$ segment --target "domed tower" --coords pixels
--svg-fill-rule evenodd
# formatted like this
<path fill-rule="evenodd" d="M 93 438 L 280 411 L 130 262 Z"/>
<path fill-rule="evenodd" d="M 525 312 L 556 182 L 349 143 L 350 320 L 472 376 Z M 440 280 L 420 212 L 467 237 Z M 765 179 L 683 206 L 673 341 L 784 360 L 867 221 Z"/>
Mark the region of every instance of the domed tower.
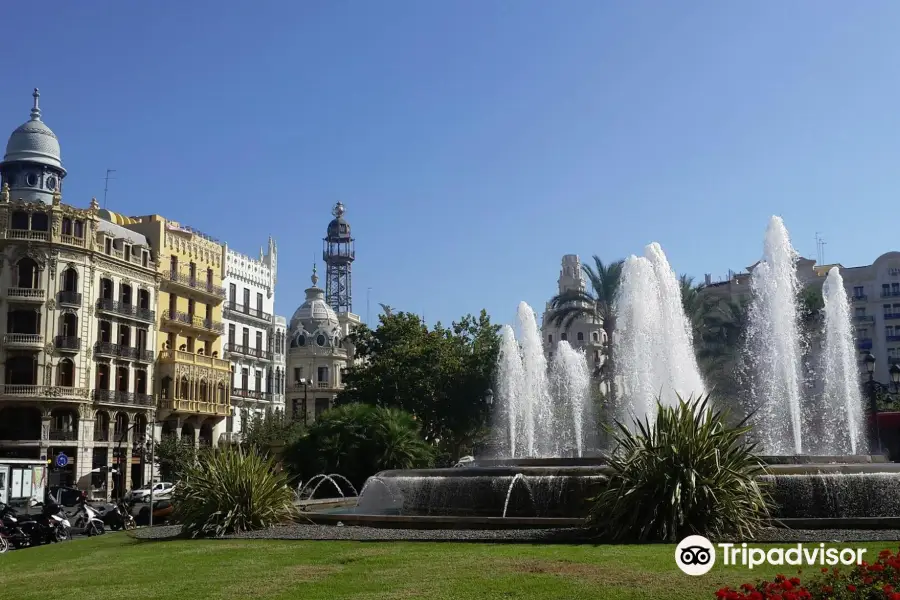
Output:
<path fill-rule="evenodd" d="M 41 119 L 41 111 L 39 105 L 39 90 L 35 88 L 33 94 L 34 99 L 30 120 L 15 129 L 9 138 L 3 160 L 0 164 L 0 184 L 8 184 L 11 199 L 50 204 L 55 192 L 61 191 L 62 180 L 67 174 L 61 163 L 60 146 L 57 137 Z"/>
<path fill-rule="evenodd" d="M 326 285 L 325 296 L 328 303 L 336 313 L 352 313 L 352 303 L 351 266 L 355 258 L 354 243 L 349 225 L 343 217 L 345 209 L 342 203 L 338 202 L 332 210 L 334 218 L 328 225 L 327 234 L 323 241 L 323 259 L 326 264 Z"/>

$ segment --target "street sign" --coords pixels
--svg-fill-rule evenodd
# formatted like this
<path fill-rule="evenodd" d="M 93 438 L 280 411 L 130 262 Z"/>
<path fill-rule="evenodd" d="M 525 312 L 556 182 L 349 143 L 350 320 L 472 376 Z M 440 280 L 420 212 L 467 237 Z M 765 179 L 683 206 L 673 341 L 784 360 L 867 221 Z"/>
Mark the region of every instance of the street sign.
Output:
<path fill-rule="evenodd" d="M 69 461 L 68 457 L 63 453 L 59 453 L 56 458 L 55 463 L 57 467 L 62 468 L 66 467 Z"/>

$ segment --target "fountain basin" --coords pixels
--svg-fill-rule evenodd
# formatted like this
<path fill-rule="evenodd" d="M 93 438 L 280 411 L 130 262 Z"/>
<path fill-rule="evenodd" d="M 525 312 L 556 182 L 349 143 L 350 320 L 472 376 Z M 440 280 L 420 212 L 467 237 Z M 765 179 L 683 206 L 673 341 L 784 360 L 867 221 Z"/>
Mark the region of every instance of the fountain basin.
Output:
<path fill-rule="evenodd" d="M 571 527 L 583 522 L 590 508 L 589 499 L 601 491 L 612 471 L 598 458 L 547 458 L 541 459 L 498 459 L 480 460 L 473 466 L 457 468 L 384 471 L 370 478 L 356 506 L 347 506 L 309 513 L 315 522 L 427 528 Z M 889 463 L 881 456 L 782 456 L 765 458 L 767 472 L 759 479 L 769 490 L 775 502 L 774 517 L 784 526 L 801 528 L 900 527 L 900 464 Z"/>

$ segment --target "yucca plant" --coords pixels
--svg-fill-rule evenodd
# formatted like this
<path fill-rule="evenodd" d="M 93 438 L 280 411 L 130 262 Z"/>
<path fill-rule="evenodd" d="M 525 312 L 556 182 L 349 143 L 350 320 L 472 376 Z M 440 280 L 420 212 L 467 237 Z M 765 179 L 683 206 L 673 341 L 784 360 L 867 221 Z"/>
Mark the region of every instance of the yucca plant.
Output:
<path fill-rule="evenodd" d="M 277 471 L 274 461 L 255 452 L 247 452 L 229 445 L 209 453 L 187 471 L 173 491 L 172 498 L 176 520 L 181 523 L 183 532 L 193 537 L 222 535 L 266 528 L 289 520 L 297 515 L 287 474 Z"/>
<path fill-rule="evenodd" d="M 765 472 L 764 465 L 755 453 L 756 446 L 747 439 L 749 416 L 734 426 L 728 424 L 727 412 L 714 410 L 707 396 L 685 401 L 679 396 L 677 406 L 665 406 L 657 400 L 657 413 L 653 421 L 635 419 L 631 429 L 617 421 L 613 432 L 616 448 L 609 457 L 608 464 L 612 471 L 607 487 L 594 499 L 588 523 L 601 537 L 612 540 L 676 542 L 693 534 L 715 537 L 726 535 L 749 538 L 769 520 L 770 497 L 757 478 Z"/>

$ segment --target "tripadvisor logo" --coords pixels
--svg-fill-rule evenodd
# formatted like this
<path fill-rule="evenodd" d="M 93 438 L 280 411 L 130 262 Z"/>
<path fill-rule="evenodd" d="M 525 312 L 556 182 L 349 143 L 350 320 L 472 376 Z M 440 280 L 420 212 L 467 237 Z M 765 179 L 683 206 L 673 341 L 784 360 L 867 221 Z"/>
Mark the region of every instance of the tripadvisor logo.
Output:
<path fill-rule="evenodd" d="M 839 564 L 849 566 L 861 564 L 867 549 L 826 547 L 824 543 L 808 546 L 799 543 L 789 547 L 775 547 L 766 549 L 751 546 L 746 543 L 721 543 L 717 544 L 721 553 L 722 564 L 726 566 L 742 566 L 750 569 L 767 564 L 771 566 L 835 566 Z M 685 537 L 677 546 L 675 552 L 675 560 L 678 567 L 687 575 L 698 576 L 708 573 L 716 563 L 716 548 L 707 538 L 697 535 Z"/>
<path fill-rule="evenodd" d="M 714 546 L 707 538 L 697 535 L 685 537 L 677 546 L 675 552 L 675 560 L 678 567 L 687 575 L 698 576 L 708 573 L 715 564 L 716 554 Z"/>

